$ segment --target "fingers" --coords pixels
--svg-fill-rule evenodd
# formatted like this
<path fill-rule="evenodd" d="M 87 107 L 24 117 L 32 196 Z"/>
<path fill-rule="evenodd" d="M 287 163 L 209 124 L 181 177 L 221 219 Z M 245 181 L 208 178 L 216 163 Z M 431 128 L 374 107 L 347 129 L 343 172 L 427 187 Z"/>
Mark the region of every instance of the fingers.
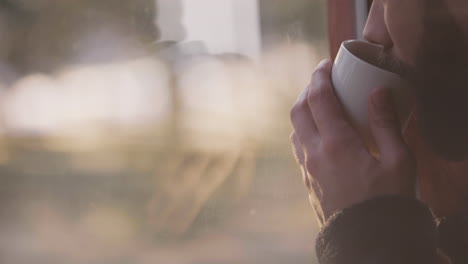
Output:
<path fill-rule="evenodd" d="M 323 140 L 330 138 L 334 139 L 345 136 L 347 137 L 356 136 L 355 132 L 347 120 L 343 110 L 339 101 L 335 94 L 331 80 L 332 63 L 328 60 L 322 62 L 314 73 L 312 81 L 312 87 L 308 95 L 308 104 L 318 130 Z"/>
<path fill-rule="evenodd" d="M 293 149 L 294 155 L 298 164 L 300 165 L 302 172 L 304 185 L 309 193 L 312 191 L 311 181 L 310 180 L 307 172 L 305 169 L 305 156 L 300 142 L 295 132 L 294 131 L 291 135 L 291 141 L 293 145 Z"/>
<path fill-rule="evenodd" d="M 304 154 L 302 150 L 302 147 L 296 134 L 293 132 L 291 136 L 291 141 L 293 145 L 293 149 L 296 160 L 300 166 L 301 168 L 303 179 L 304 184 L 309 194 L 313 191 L 312 187 L 311 182 L 308 175 L 309 175 L 305 167 L 305 158 Z"/>
<path fill-rule="evenodd" d="M 298 164 L 303 165 L 304 165 L 305 159 L 304 153 L 302 149 L 302 147 L 296 133 L 294 131 L 291 135 L 291 141 L 293 145 L 293 152 L 295 157 Z"/>
<path fill-rule="evenodd" d="M 291 111 L 291 121 L 294 128 L 294 131 L 291 136 L 291 141 L 293 145 L 293 150 L 296 160 L 300 165 L 303 177 L 303 181 L 309 194 L 312 190 L 312 186 L 305 165 L 306 154 L 310 158 L 313 154 L 319 141 L 319 135 L 307 103 L 307 98 L 309 87 L 307 87 L 300 95 Z"/>
<path fill-rule="evenodd" d="M 309 194 L 309 201 L 314 211 L 317 218 L 318 223 L 321 228 L 326 222 L 323 211 L 320 205 L 320 203 L 317 199 L 313 194 Z"/>
<path fill-rule="evenodd" d="M 393 101 L 391 91 L 385 88 L 379 88 L 374 90 L 371 95 L 369 109 L 369 120 L 371 131 L 380 153 L 381 160 L 394 161 L 401 159 L 401 156 L 406 154 L 408 150 L 403 138 L 397 113 Z"/>
<path fill-rule="evenodd" d="M 308 105 L 307 98 L 309 87 L 307 87 L 301 94 L 296 103 L 292 109 L 290 118 L 296 135 L 301 144 L 306 155 L 310 154 L 316 147 L 320 140 L 320 137 L 316 126 Z"/>

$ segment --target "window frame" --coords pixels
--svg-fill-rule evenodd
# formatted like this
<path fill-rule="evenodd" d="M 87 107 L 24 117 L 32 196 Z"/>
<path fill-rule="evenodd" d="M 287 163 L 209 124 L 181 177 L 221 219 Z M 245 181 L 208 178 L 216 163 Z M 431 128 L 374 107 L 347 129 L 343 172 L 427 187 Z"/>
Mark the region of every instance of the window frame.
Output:
<path fill-rule="evenodd" d="M 342 42 L 349 39 L 363 38 L 362 34 L 370 7 L 371 1 L 367 0 L 328 0 L 328 23 L 329 43 L 330 55 L 332 59 L 334 59 Z"/>

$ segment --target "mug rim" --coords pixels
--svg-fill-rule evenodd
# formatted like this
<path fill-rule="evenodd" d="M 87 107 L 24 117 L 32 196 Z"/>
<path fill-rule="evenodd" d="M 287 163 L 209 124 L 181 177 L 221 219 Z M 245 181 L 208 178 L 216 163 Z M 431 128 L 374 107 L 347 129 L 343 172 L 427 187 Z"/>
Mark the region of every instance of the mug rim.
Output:
<path fill-rule="evenodd" d="M 382 72 L 383 73 L 393 76 L 399 79 L 404 81 L 404 79 L 398 74 L 394 72 L 384 69 L 373 64 L 357 56 L 352 52 L 348 49 L 347 44 L 350 43 L 360 43 L 372 46 L 383 49 L 383 46 L 363 40 L 357 39 L 352 39 L 344 41 L 343 41 L 341 45 L 344 51 L 349 55 L 360 62 L 372 67 Z"/>

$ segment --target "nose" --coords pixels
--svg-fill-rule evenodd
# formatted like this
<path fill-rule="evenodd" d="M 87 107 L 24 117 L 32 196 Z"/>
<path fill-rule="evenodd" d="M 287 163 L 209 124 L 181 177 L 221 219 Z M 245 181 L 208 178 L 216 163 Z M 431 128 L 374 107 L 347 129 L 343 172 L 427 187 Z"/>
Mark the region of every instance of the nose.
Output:
<path fill-rule="evenodd" d="M 385 20 L 385 12 L 384 8 L 380 2 L 381 1 L 375 1 L 372 5 L 366 25 L 364 31 L 364 37 L 367 41 L 384 46 L 385 49 L 389 49 L 393 47 L 393 42 L 389 33 Z"/>

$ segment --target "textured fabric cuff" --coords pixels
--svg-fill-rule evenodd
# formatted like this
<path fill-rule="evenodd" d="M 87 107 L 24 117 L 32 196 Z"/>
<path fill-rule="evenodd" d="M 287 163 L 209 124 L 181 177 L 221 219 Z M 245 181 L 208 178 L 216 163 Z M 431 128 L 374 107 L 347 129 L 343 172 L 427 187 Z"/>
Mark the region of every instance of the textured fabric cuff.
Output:
<path fill-rule="evenodd" d="M 316 251 L 320 264 L 388 263 L 434 263 L 436 256 L 437 240 L 436 223 L 430 210 L 422 203 L 414 199 L 395 196 L 386 196 L 367 201 L 337 213 L 329 220 L 318 236 L 316 243 Z"/>
<path fill-rule="evenodd" d="M 452 262 L 456 264 L 461 263 L 468 263 L 468 207 L 465 207 L 464 211 L 456 215 L 442 220 L 439 225 L 439 235 L 438 240 L 439 244 L 439 248 L 443 250 L 446 255 L 451 258 Z"/>

